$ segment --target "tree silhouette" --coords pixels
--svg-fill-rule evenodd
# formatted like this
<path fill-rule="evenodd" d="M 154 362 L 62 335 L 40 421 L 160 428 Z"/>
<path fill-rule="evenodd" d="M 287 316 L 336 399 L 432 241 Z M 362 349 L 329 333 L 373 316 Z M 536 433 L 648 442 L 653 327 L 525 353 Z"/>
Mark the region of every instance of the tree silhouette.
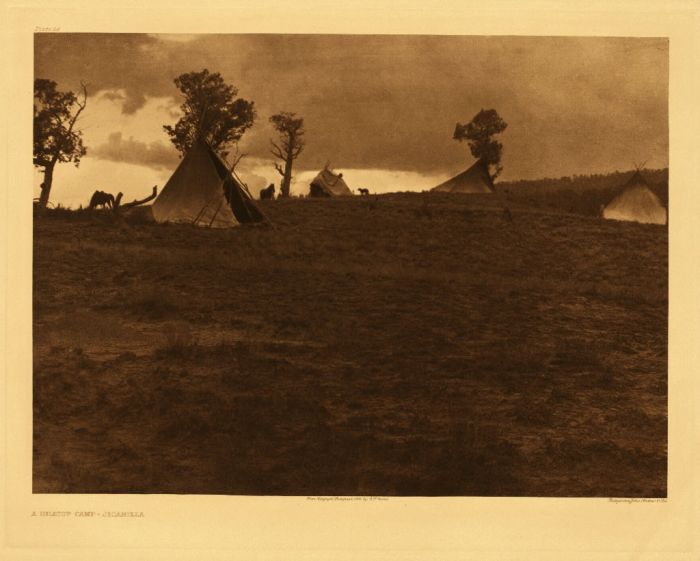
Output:
<path fill-rule="evenodd" d="M 492 137 L 503 132 L 507 127 L 507 123 L 500 117 L 495 109 L 486 110 L 482 109 L 468 124 L 457 123 L 453 138 L 459 141 L 467 140 L 472 155 L 486 163 L 489 167 L 492 180 L 496 178 L 502 170 L 500 163 L 503 147 L 501 143 Z"/>
<path fill-rule="evenodd" d="M 234 86 L 227 84 L 219 73 L 211 73 L 206 68 L 200 72 L 191 72 L 182 74 L 173 80 L 185 99 L 180 108 L 183 114 L 174 126 L 164 125 L 164 129 L 179 152 L 183 156 L 199 136 L 207 141 L 212 148 L 224 158 L 228 153 L 227 149 L 233 144 L 239 141 L 245 131 L 252 126 L 256 117 L 254 102 L 236 97 L 239 91 Z"/>
<path fill-rule="evenodd" d="M 77 168 L 83 155 L 87 154 L 82 139 L 82 132 L 75 129 L 75 125 L 87 102 L 87 86 L 82 82 L 82 101 L 71 91 L 62 92 L 58 90 L 56 82 L 46 79 L 36 79 L 34 83 L 33 155 L 34 167 L 43 168 L 44 180 L 41 185 L 39 204 L 40 209 L 46 208 L 52 187 L 54 170 L 58 162 L 73 162 Z"/>
<path fill-rule="evenodd" d="M 292 171 L 293 161 L 299 156 L 303 149 L 305 144 L 303 136 L 305 134 L 303 118 L 297 118 L 295 113 L 284 112 L 271 116 L 270 121 L 279 134 L 279 138 L 278 143 L 271 141 L 272 146 L 271 153 L 276 157 L 284 162 L 284 169 L 277 162 L 274 167 L 282 177 L 280 192 L 280 197 L 288 197 L 290 192 L 290 187 L 292 176 Z"/>

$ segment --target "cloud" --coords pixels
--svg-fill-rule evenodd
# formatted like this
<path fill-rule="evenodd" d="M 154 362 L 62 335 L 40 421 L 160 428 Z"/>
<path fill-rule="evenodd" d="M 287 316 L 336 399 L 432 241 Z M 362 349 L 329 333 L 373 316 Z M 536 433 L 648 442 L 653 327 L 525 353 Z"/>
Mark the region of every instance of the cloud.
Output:
<path fill-rule="evenodd" d="M 146 96 L 142 94 L 135 94 L 125 98 L 122 108 L 123 113 L 129 115 L 136 113 L 140 109 L 146 104 Z"/>
<path fill-rule="evenodd" d="M 242 148 L 256 158 L 269 158 L 269 139 L 275 135 L 267 120 L 278 111 L 294 111 L 305 119 L 307 146 L 297 163 L 299 170 L 316 170 L 328 160 L 338 168 L 400 170 L 422 174 L 456 173 L 473 161 L 466 146 L 451 139 L 455 123 L 469 121 L 481 108 L 495 108 L 509 125 L 501 139 L 505 147 L 503 180 L 629 169 L 632 160 L 648 160 L 648 167 L 668 166 L 668 40 L 656 38 L 305 35 L 199 35 L 180 42 L 157 35 L 119 34 L 37 34 L 35 40 L 35 76 L 54 79 L 63 87 L 76 90 L 81 79 L 87 80 L 92 92 L 120 91 L 124 98 L 111 94 L 125 116 L 141 117 L 154 131 L 143 130 L 136 138 L 156 138 L 163 130 L 144 115 L 151 99 L 168 100 L 169 121 L 173 121 L 182 98 L 172 82 L 180 73 L 204 69 L 221 72 L 225 80 L 239 88 L 239 96 L 255 101 L 259 121 L 243 136 Z"/>
<path fill-rule="evenodd" d="M 191 36 L 187 42 L 173 41 L 145 34 L 70 33 L 66 34 L 35 34 L 35 77 L 49 76 L 63 87 L 76 88 L 82 79 L 87 82 L 91 94 L 107 90 L 120 90 L 124 96 L 123 111 L 127 114 L 132 114 L 142 108 L 149 97 L 176 97 L 178 93 L 173 81 L 176 76 L 212 62 L 214 57 L 206 53 L 194 54 L 191 47 L 198 40 Z"/>
<path fill-rule="evenodd" d="M 147 99 L 145 95 L 141 93 L 135 93 L 129 94 L 123 89 L 118 90 L 100 90 L 97 96 L 97 98 L 118 103 L 124 115 L 133 115 L 147 104 Z"/>
<path fill-rule="evenodd" d="M 124 139 L 121 132 L 115 132 L 109 135 L 107 142 L 96 147 L 87 153 L 91 156 L 100 159 L 146 166 L 158 170 L 171 170 L 175 168 L 179 160 L 177 152 L 173 147 L 160 142 L 147 143 L 136 140 L 132 137 Z"/>
<path fill-rule="evenodd" d="M 110 101 L 114 101 L 122 103 L 126 100 L 126 96 L 123 90 L 109 91 L 111 90 L 105 90 L 101 91 L 98 97 Z"/>

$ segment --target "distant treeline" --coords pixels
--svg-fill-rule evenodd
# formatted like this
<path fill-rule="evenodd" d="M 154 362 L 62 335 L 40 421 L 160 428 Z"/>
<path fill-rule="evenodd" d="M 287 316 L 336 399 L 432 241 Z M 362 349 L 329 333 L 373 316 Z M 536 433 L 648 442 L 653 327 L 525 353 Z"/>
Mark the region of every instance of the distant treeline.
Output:
<path fill-rule="evenodd" d="M 633 175 L 634 170 L 623 172 L 615 172 L 607 174 L 579 175 L 569 177 L 497 182 L 496 189 L 508 199 L 517 202 L 547 207 L 558 210 L 595 216 L 599 214 L 601 206 L 610 202 Z M 666 207 L 668 203 L 668 168 L 662 169 L 646 169 L 641 172 L 644 178 Z"/>

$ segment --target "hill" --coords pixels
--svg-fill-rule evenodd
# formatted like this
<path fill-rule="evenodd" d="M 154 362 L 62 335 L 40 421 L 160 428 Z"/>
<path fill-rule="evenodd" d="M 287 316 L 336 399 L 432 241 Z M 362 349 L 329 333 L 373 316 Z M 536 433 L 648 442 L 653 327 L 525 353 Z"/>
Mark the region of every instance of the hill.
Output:
<path fill-rule="evenodd" d="M 634 174 L 634 170 L 624 172 L 617 172 L 606 174 L 576 175 L 572 177 L 550 178 L 504 182 L 497 182 L 496 187 L 497 191 L 509 200 L 533 206 L 538 206 L 555 210 L 599 217 L 601 205 L 607 205 Z M 659 198 L 668 209 L 668 169 L 658 169 L 644 170 L 642 175 Z"/>
<path fill-rule="evenodd" d="M 246 227 L 217 231 L 184 226 L 113 222 L 107 213 L 53 211 L 34 223 L 34 492 L 355 495 L 666 496 L 668 235 L 665 227 L 614 222 L 529 208 L 514 201 L 512 223 L 503 219 L 493 197 L 431 193 L 333 199 L 295 199 L 262 204 L 276 227 Z"/>

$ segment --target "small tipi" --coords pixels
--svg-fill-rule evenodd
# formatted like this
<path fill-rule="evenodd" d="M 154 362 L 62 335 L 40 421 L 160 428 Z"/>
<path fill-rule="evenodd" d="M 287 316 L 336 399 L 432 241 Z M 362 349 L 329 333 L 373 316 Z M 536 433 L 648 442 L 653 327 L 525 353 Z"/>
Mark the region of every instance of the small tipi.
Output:
<path fill-rule="evenodd" d="M 610 219 L 655 224 L 667 224 L 667 211 L 660 199 L 652 190 L 638 169 L 620 190 L 620 192 L 603 208 L 603 218 Z"/>
<path fill-rule="evenodd" d="M 342 173 L 337 174 L 332 171 L 327 164 L 317 175 L 310 184 L 309 197 L 320 197 L 343 196 L 352 195 L 352 192 L 343 179 Z"/>
<path fill-rule="evenodd" d="M 167 222 L 188 223 L 200 226 L 218 228 L 234 227 L 242 223 L 262 222 L 264 218 L 253 202 L 246 189 L 202 138 L 195 141 L 166 184 L 152 206 L 153 217 L 158 222 Z"/>
<path fill-rule="evenodd" d="M 466 170 L 430 190 L 437 192 L 460 193 L 493 193 L 495 189 L 487 165 L 483 160 L 479 159 L 470 167 Z"/>

